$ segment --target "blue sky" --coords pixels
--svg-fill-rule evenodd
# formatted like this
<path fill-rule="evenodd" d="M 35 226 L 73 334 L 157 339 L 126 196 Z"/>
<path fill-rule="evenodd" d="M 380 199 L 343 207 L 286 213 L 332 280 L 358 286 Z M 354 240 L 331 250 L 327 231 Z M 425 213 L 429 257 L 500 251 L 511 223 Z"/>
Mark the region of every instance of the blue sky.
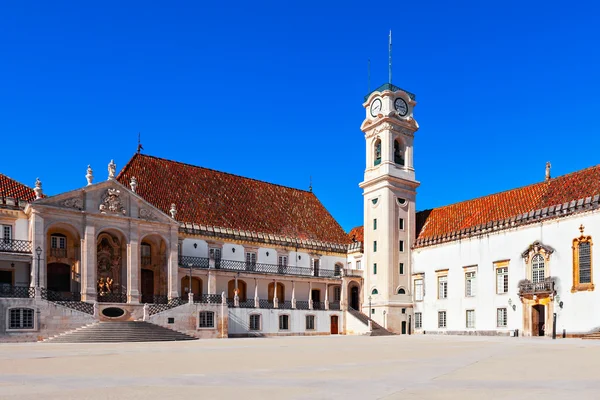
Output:
<path fill-rule="evenodd" d="M 106 179 L 106 166 L 112 157 L 120 169 L 136 151 L 138 131 L 146 153 L 306 190 L 311 175 L 315 194 L 346 230 L 362 223 L 362 194 L 358 186 L 365 168 L 364 136 L 359 128 L 365 114 L 361 104 L 367 91 L 367 61 L 370 57 L 372 88 L 387 81 L 387 33 L 392 28 L 394 40 L 394 84 L 416 93 L 418 103 L 414 114 L 421 127 L 415 138 L 415 169 L 420 185 L 416 202 L 418 210 L 435 207 L 541 181 L 546 161 L 552 161 L 553 177 L 600 163 L 599 107 L 600 67 L 598 18 L 600 10 L 593 2 L 384 2 L 179 2 L 105 2 L 94 4 L 59 2 L 4 2 L 0 7 L 0 144 L 0 172 L 31 186 L 38 175 L 48 195 L 84 186 L 86 166 L 91 163 L 97 179 Z"/>

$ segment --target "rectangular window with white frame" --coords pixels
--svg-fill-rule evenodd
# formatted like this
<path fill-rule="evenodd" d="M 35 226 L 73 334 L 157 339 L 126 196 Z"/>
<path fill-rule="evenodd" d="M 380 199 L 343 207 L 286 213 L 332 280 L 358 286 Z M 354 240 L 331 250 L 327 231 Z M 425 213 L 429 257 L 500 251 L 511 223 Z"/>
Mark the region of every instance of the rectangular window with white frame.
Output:
<path fill-rule="evenodd" d="M 503 328 L 507 326 L 507 309 L 505 308 L 498 308 L 497 311 L 497 327 L 502 328 Z"/>
<path fill-rule="evenodd" d="M 256 266 L 257 258 L 257 253 L 255 252 L 246 252 L 246 266 L 249 267 L 254 267 Z"/>
<path fill-rule="evenodd" d="M 447 275 L 443 275 L 445 276 L 439 276 L 438 279 L 438 299 L 446 299 L 448 295 L 448 279 Z"/>
<path fill-rule="evenodd" d="M 438 314 L 438 328 L 446 328 L 447 324 L 446 315 L 446 311 L 439 311 Z"/>
<path fill-rule="evenodd" d="M 503 294 L 508 293 L 509 278 L 508 271 L 508 267 L 500 267 L 502 268 L 497 268 L 496 271 L 497 282 L 496 284 L 497 294 Z"/>
<path fill-rule="evenodd" d="M 465 296 L 468 297 L 474 297 L 476 292 L 476 272 L 472 271 L 470 272 L 466 272 L 465 275 Z"/>
<path fill-rule="evenodd" d="M 420 312 L 415 312 L 415 329 L 421 329 L 422 327 L 422 313 Z"/>
<path fill-rule="evenodd" d="M 315 330 L 315 316 L 313 315 L 306 315 L 306 330 Z"/>
<path fill-rule="evenodd" d="M 356 268 L 357 270 L 361 270 L 362 269 L 361 264 L 361 260 L 357 260 L 356 263 Z"/>
<path fill-rule="evenodd" d="M 287 267 L 288 265 L 288 256 L 278 256 L 278 266 L 283 267 Z"/>
<path fill-rule="evenodd" d="M 260 331 L 261 329 L 261 315 L 259 314 L 251 314 L 249 318 L 249 330 L 252 331 Z"/>
<path fill-rule="evenodd" d="M 279 315 L 279 330 L 289 330 L 289 315 L 285 314 L 283 315 Z"/>
<path fill-rule="evenodd" d="M 209 248 L 209 257 L 215 260 L 215 268 L 220 268 L 221 258 L 221 249 L 219 248 Z"/>
<path fill-rule="evenodd" d="M 12 226 L 10 225 L 1 225 L 2 229 L 0 232 L 0 233 L 2 236 L 0 238 L 4 240 L 4 241 L 8 243 L 9 242 L 12 240 Z"/>
<path fill-rule="evenodd" d="M 466 328 L 475 328 L 475 310 L 466 310 Z"/>
<path fill-rule="evenodd" d="M 415 301 L 423 301 L 424 295 L 424 282 L 422 278 L 420 278 L 414 280 L 414 291 Z"/>

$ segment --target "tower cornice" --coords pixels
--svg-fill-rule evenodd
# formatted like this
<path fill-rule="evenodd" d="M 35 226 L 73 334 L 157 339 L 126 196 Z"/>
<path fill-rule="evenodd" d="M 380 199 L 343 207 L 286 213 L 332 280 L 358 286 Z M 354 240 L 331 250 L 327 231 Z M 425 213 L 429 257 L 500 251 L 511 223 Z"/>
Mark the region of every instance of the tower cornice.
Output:
<path fill-rule="evenodd" d="M 394 131 L 409 136 L 414 137 L 414 132 L 419 129 L 418 123 L 411 116 L 404 120 L 399 120 L 396 116 L 396 112 L 392 111 L 386 117 L 380 114 L 376 120 L 372 120 L 366 119 L 362 124 L 360 129 L 365 133 L 365 137 L 368 138 L 378 134 L 386 130 Z"/>

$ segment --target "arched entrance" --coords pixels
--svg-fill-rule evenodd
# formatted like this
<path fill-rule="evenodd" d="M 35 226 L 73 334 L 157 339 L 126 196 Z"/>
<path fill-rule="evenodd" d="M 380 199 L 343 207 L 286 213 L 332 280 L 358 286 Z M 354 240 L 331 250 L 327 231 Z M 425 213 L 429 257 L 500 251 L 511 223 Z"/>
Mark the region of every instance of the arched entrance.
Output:
<path fill-rule="evenodd" d="M 277 294 L 278 302 L 283 302 L 285 299 L 285 288 L 283 284 L 279 282 L 277 284 Z M 273 302 L 274 294 L 274 284 L 273 282 L 268 284 L 268 300 L 269 302 Z"/>
<path fill-rule="evenodd" d="M 110 230 L 99 234 L 97 240 L 97 290 L 99 302 L 126 302 L 127 289 L 125 283 L 127 282 L 123 266 L 127 256 L 125 239 L 120 232 Z"/>
<path fill-rule="evenodd" d="M 247 286 L 245 281 L 238 279 L 237 282 L 238 297 L 240 302 L 247 302 Z M 227 300 L 233 301 L 235 297 L 235 290 L 236 288 L 235 283 L 235 279 L 233 279 L 228 282 L 228 291 Z"/>
<path fill-rule="evenodd" d="M 71 292 L 71 269 L 70 265 L 62 263 L 50 263 L 47 267 L 47 289 L 54 291 L 61 292 Z"/>
<path fill-rule="evenodd" d="M 350 289 L 349 298 L 349 305 L 352 309 L 356 310 L 360 310 L 360 297 L 359 288 L 357 285 L 353 285 Z"/>
<path fill-rule="evenodd" d="M 191 289 L 195 299 L 201 298 L 203 292 L 202 287 L 203 289 L 203 284 L 202 279 L 196 277 L 192 277 L 191 284 Z M 190 277 L 186 276 L 181 279 L 181 288 L 180 293 L 182 293 L 184 299 L 187 299 L 190 288 L 190 283 L 189 278 Z"/>
<path fill-rule="evenodd" d="M 545 306 L 542 304 L 539 304 L 532 306 L 531 310 L 532 314 L 531 320 L 532 322 L 531 326 L 532 330 L 532 336 L 544 336 L 546 327 L 545 326 L 546 317 L 545 312 Z"/>
<path fill-rule="evenodd" d="M 159 235 L 155 234 L 151 234 L 144 237 L 141 242 L 139 251 L 140 257 L 139 259 L 141 268 L 140 279 L 140 291 L 142 302 L 165 302 L 167 298 L 167 288 L 168 280 L 166 250 L 166 241 Z"/>

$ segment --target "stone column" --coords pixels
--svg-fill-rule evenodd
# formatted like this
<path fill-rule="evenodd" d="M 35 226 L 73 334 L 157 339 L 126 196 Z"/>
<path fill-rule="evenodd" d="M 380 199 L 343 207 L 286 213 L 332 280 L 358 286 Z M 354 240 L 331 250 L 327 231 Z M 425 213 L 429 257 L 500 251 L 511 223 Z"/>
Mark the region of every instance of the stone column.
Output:
<path fill-rule="evenodd" d="M 130 240 L 127 246 L 127 303 L 139 304 L 140 300 L 139 284 L 140 280 L 140 263 L 139 254 L 140 250 L 138 232 L 130 231 Z"/>
<path fill-rule="evenodd" d="M 342 278 L 341 284 L 340 299 L 340 309 L 343 311 L 347 310 L 348 301 L 347 296 L 348 298 L 347 290 L 349 282 L 346 278 Z"/>
<path fill-rule="evenodd" d="M 278 307 L 277 287 L 277 282 L 275 279 L 273 283 L 274 285 L 273 303 L 274 308 L 277 309 Z"/>
<path fill-rule="evenodd" d="M 209 270 L 208 273 L 208 294 L 217 294 L 216 291 L 217 284 L 216 283 L 216 272 L 213 270 Z"/>
<path fill-rule="evenodd" d="M 255 308 L 259 308 L 259 304 L 258 289 L 258 284 L 256 278 L 255 281 L 255 291 L 254 296 Z"/>
<path fill-rule="evenodd" d="M 46 263 L 45 261 L 47 257 L 46 250 L 46 243 L 44 229 L 44 220 L 39 213 L 34 211 L 32 214 L 32 218 L 31 222 L 32 226 L 32 253 L 33 261 L 31 271 L 31 281 L 30 286 L 34 287 L 39 283 L 40 287 L 46 287 Z M 38 257 L 35 250 L 39 247 L 42 249 L 38 264 Z M 39 269 L 39 278 L 37 275 Z"/>
<path fill-rule="evenodd" d="M 168 265 L 168 298 L 171 299 L 179 297 L 178 288 L 178 231 L 176 227 L 171 227 L 170 238 L 169 244 L 170 244 L 169 250 Z"/>
<path fill-rule="evenodd" d="M 94 225 L 86 225 L 82 242 L 82 271 L 81 275 L 82 281 L 82 301 L 91 302 L 97 300 L 97 271 L 96 267 L 97 259 L 97 254 L 96 231 Z"/>
<path fill-rule="evenodd" d="M 309 301 L 308 299 L 309 310 L 311 310 L 313 309 L 312 292 L 312 281 L 310 281 L 309 284 Z"/>
<path fill-rule="evenodd" d="M 325 310 L 329 310 L 328 290 L 328 285 L 326 282 L 325 291 L 324 304 Z"/>
<path fill-rule="evenodd" d="M 291 299 L 292 309 L 296 309 L 296 305 L 295 288 L 295 281 L 292 281 L 292 295 Z"/>

